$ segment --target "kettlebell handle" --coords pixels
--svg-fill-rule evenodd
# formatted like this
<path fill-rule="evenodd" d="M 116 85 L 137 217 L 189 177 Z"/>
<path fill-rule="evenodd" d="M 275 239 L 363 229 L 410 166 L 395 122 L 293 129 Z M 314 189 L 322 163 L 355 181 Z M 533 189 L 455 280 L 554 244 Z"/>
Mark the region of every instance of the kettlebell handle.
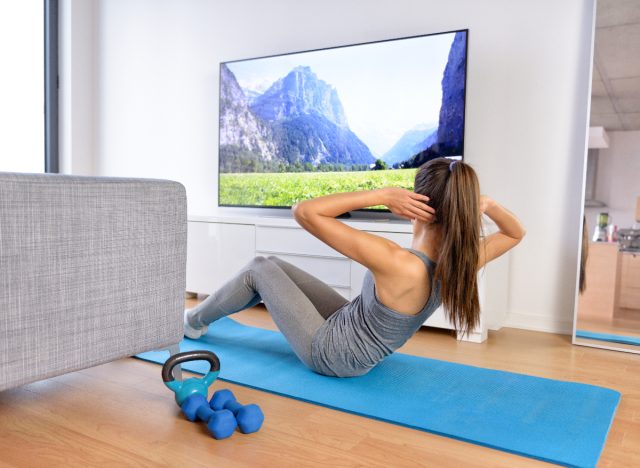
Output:
<path fill-rule="evenodd" d="M 162 378 L 165 383 L 173 382 L 175 379 L 172 373 L 173 368 L 177 365 L 187 362 L 197 360 L 203 360 L 209 362 L 210 366 L 209 374 L 219 372 L 220 368 L 220 362 L 218 356 L 212 352 L 203 350 L 199 350 L 197 351 L 190 351 L 178 353 L 170 357 L 163 366 L 162 371 Z"/>

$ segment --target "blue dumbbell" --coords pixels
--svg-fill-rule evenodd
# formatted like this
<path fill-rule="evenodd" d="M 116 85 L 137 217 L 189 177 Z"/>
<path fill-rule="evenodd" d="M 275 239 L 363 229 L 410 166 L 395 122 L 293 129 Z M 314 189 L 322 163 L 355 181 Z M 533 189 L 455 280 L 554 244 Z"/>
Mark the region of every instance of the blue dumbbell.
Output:
<path fill-rule="evenodd" d="M 264 415 L 258 405 L 252 404 L 244 406 L 237 402 L 235 397 L 229 389 L 223 389 L 215 392 L 210 401 L 210 406 L 214 411 L 229 410 L 234 414 L 239 428 L 241 432 L 246 434 L 258 431 L 262 426 L 264 419 Z"/>
<path fill-rule="evenodd" d="M 234 432 L 237 426 L 237 422 L 233 413 L 226 409 L 215 411 L 211 409 L 206 398 L 200 394 L 192 394 L 182 403 L 181 408 L 186 418 L 190 421 L 194 421 L 201 420 L 207 423 L 207 427 L 212 436 L 216 439 L 222 439 L 230 437 Z"/>

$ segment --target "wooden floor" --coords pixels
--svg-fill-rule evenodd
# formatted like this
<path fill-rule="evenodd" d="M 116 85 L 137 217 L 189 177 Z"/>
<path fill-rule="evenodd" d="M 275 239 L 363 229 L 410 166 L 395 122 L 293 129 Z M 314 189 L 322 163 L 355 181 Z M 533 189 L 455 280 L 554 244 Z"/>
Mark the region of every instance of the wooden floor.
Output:
<path fill-rule="evenodd" d="M 227 440 L 217 441 L 208 436 L 203 425 L 187 422 L 179 413 L 170 393 L 162 384 L 159 366 L 134 359 L 122 360 L 0 393 L 0 466 L 42 467 L 131 466 L 251 466 L 281 467 L 320 466 L 356 466 L 389 467 L 413 466 L 444 467 L 522 467 L 547 465 L 531 459 L 377 421 L 218 381 L 211 389 L 231 388 L 241 402 L 260 404 L 266 416 L 265 425 L 259 433 L 248 435 L 237 433 Z M 447 332 L 427 329 L 421 331 L 402 348 L 402 352 L 484 367 L 605 386 L 618 390 L 623 396 L 599 465 L 603 467 L 640 467 L 640 355 L 573 346 L 569 336 L 509 329 L 489 333 L 489 340 L 482 344 L 458 342 Z M 256 308 L 234 316 L 242 323 L 275 329 L 265 309 Z"/>

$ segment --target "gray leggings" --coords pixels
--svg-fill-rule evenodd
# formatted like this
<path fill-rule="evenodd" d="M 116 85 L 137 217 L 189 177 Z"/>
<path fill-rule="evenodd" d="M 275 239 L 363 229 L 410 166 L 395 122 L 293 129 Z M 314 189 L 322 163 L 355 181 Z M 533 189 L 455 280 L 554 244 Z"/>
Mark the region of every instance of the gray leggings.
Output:
<path fill-rule="evenodd" d="M 270 257 L 256 257 L 233 278 L 227 282 L 218 290 L 197 306 L 188 315 L 189 323 L 195 327 L 201 327 L 209 324 L 220 318 L 249 308 L 263 301 L 279 329 L 283 334 L 300 360 L 309 368 L 314 368 L 311 356 L 312 339 L 325 320 L 348 301 L 324 282 L 283 260 L 270 255 Z"/>

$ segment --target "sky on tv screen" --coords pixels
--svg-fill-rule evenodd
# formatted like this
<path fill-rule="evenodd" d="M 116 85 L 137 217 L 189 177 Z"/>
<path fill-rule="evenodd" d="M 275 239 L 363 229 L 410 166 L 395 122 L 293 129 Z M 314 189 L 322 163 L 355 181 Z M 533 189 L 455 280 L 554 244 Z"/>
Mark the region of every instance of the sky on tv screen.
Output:
<path fill-rule="evenodd" d="M 310 52 L 238 62 L 227 64 L 244 91 L 263 93 L 275 82 L 300 65 L 309 66 L 320 79 L 335 87 L 342 103 L 351 129 L 376 155 L 384 155 L 405 132 L 419 125 L 437 125 L 442 94 L 441 81 L 454 34 L 444 34 L 417 38 Z"/>

